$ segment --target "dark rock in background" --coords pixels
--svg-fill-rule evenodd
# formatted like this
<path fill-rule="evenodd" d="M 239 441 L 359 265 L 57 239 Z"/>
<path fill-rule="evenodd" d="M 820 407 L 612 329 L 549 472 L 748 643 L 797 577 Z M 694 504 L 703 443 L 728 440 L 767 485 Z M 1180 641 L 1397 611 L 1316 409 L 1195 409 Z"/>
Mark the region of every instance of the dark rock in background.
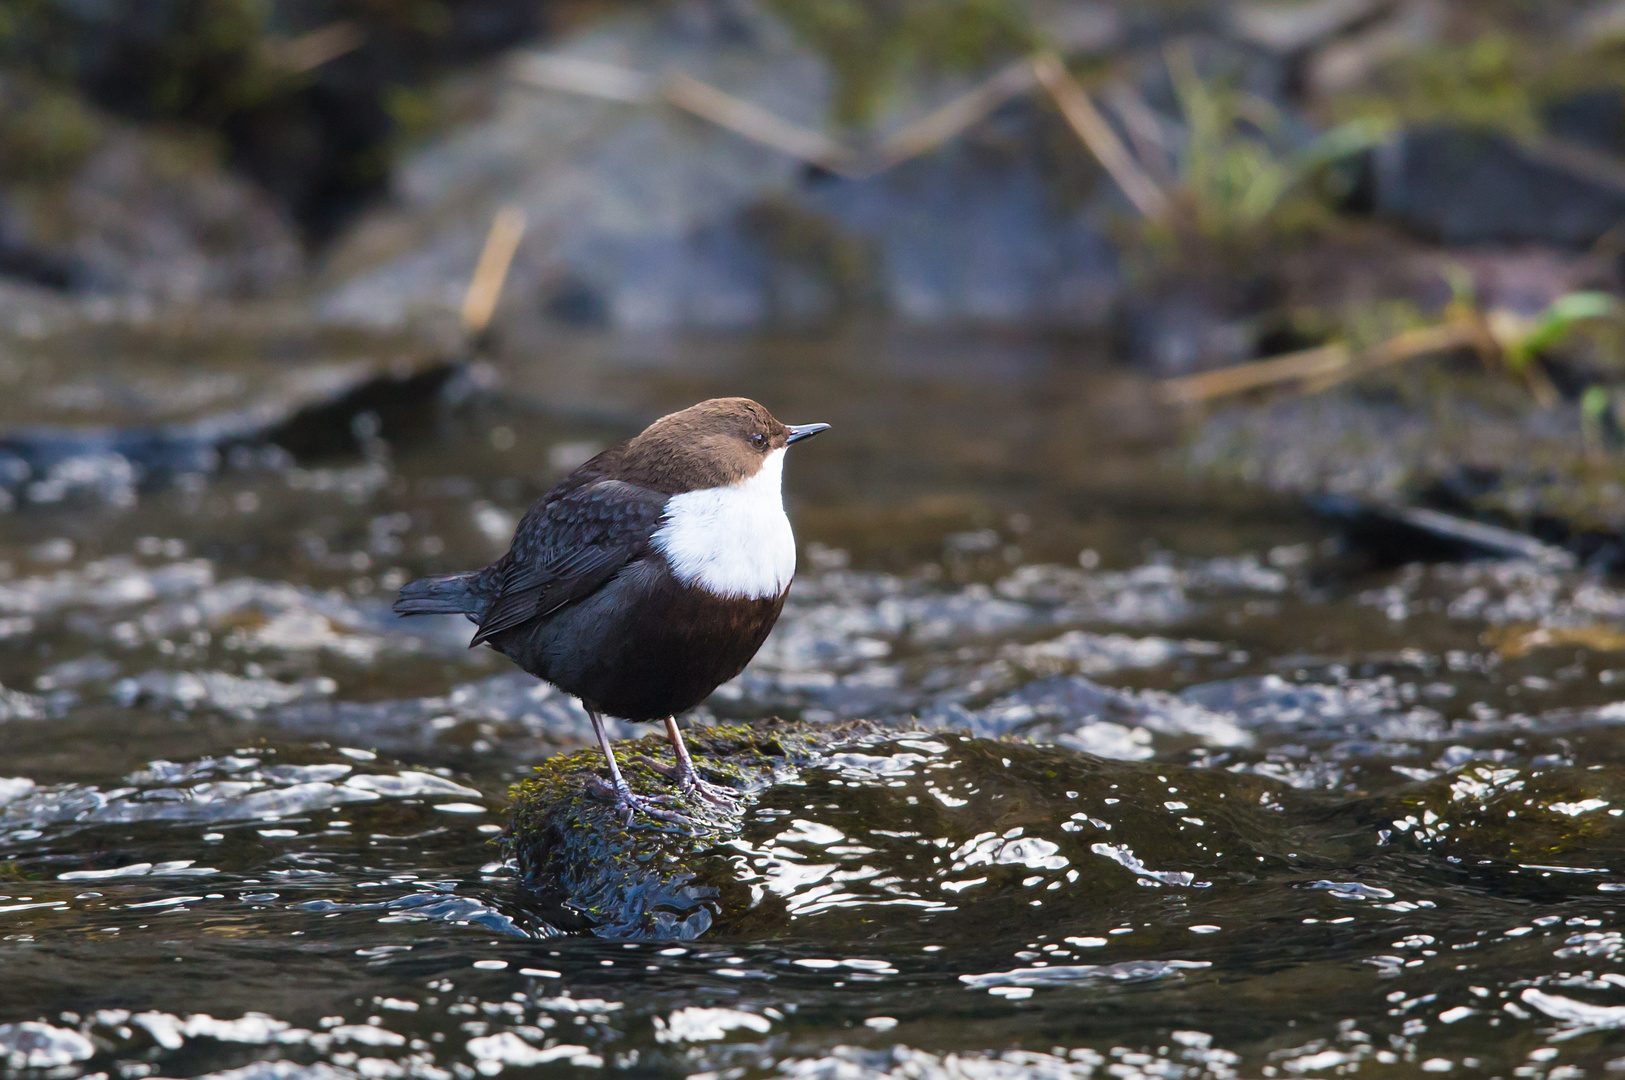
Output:
<path fill-rule="evenodd" d="M 287 289 L 303 275 L 303 253 L 291 225 L 260 188 L 218 167 L 205 141 L 119 122 L 61 92 L 0 73 L 0 238 L 0 264 L 13 275 L 34 283 L 75 292 L 139 298 L 154 304 L 193 304 L 206 299 L 243 299 Z"/>
<path fill-rule="evenodd" d="M 1048 326 L 1099 325 L 1117 296 L 1116 261 L 1104 227 L 1127 208 L 1051 110 L 1024 100 L 1012 102 L 962 138 L 879 176 L 855 181 L 818 172 L 787 156 L 664 106 L 615 103 L 526 86 L 518 77 L 506 85 L 489 119 L 472 124 L 401 165 L 391 205 L 371 215 L 333 249 L 323 310 L 333 317 L 386 322 L 456 303 L 497 206 L 510 202 L 526 210 L 531 226 L 515 260 L 498 320 L 542 318 L 628 330 L 726 329 L 818 323 L 846 314 L 877 311 L 926 322 L 990 321 Z M 693 17 L 691 8 L 628 15 L 580 34 L 549 51 L 641 72 L 680 70 L 808 129 L 825 130 L 831 125 L 833 75 L 829 63 L 763 10 L 738 4 L 726 25 Z M 881 135 L 975 85 L 970 79 L 945 78 L 901 94 L 875 128 Z"/>
<path fill-rule="evenodd" d="M 1041 329 L 1112 328 L 1130 361 L 1158 375 L 1178 375 L 1257 357 L 1283 310 L 1273 250 L 1201 259 L 1132 226 L 1139 218 L 1043 94 L 1019 95 L 936 148 L 871 177 L 839 177 L 665 104 L 602 100 L 527 83 L 528 51 L 474 69 L 469 64 L 565 24 L 565 13 L 522 0 L 428 0 L 410 10 L 341 0 L 153 0 L 110 6 L 0 0 L 0 152 L 0 274 L 61 290 L 183 303 L 284 293 L 307 280 L 302 247 L 321 253 L 317 306 L 325 317 L 387 326 L 454 311 L 497 208 L 516 204 L 530 221 L 497 312 L 496 330 L 555 326 L 653 332 L 819 326 L 857 314 L 929 324 L 985 323 Z M 787 0 L 696 0 L 663 8 L 617 8 L 547 47 L 550 55 L 609 65 L 651 80 L 682 71 L 792 124 L 856 147 L 872 146 L 976 86 L 1002 63 L 1039 44 L 1114 61 L 1098 104 L 1148 172 L 1195 203 L 1258 178 L 1190 175 L 1188 119 L 1162 46 L 1178 41 L 1215 102 L 1233 93 L 1251 104 L 1229 127 L 1270 145 L 1257 161 L 1231 163 L 1232 172 L 1286 170 L 1343 104 L 1407 114 L 1402 66 L 1455 46 L 1439 0 L 1243 4 L 1170 10 L 1017 0 L 1008 9 L 946 12 L 974 32 L 959 65 L 920 61 L 909 13 L 861 3 L 853 17 L 890 37 L 844 55 L 841 35 Z M 1625 109 L 1616 90 L 1586 90 L 1544 104 L 1543 133 L 1523 138 L 1456 120 L 1411 127 L 1381 149 L 1311 179 L 1325 211 L 1377 215 L 1378 231 L 1410 243 L 1588 248 L 1625 214 Z M 1248 218 L 1256 243 L 1319 247 Z"/>
<path fill-rule="evenodd" d="M 386 186 L 393 147 L 425 105 L 412 88 L 448 68 L 509 47 L 540 32 L 552 8 L 534 0 L 438 0 L 398 5 L 357 3 L 352 0 L 278 0 L 264 5 L 237 0 L 148 0 L 111 4 L 12 1 L 0 5 L 0 65 L 71 90 L 100 108 L 139 122 L 193 125 L 222 138 L 226 163 L 256 182 L 307 237 L 320 242 Z"/>
<path fill-rule="evenodd" d="M 381 341 L 303 325 L 226 325 L 199 318 L 195 322 L 97 325 L 83 323 L 67 303 L 63 328 L 44 322 L 28 334 L 0 336 L 7 364 L 6 394 L 0 397 L 0 505 L 52 502 L 91 493 L 116 506 L 132 503 L 139 485 L 179 475 L 215 472 L 235 447 L 253 456 L 269 443 L 281 447 L 280 453 L 312 458 L 369 450 L 369 443 L 429 427 L 440 390 L 454 374 L 455 365 L 416 343 L 398 342 L 395 354 L 380 350 Z"/>
<path fill-rule="evenodd" d="M 1488 554 L 1506 558 L 1518 544 L 1507 528 L 1531 538 L 1516 555 L 1544 562 L 1561 562 L 1564 552 L 1614 571 L 1625 565 L 1625 480 L 1617 454 L 1599 453 L 1574 408 L 1540 408 L 1522 385 L 1477 375 L 1420 369 L 1369 378 L 1358 386 L 1312 396 L 1225 406 L 1207 418 L 1187 449 L 1193 467 L 1206 476 L 1241 481 L 1302 498 L 1345 526 L 1348 540 L 1378 562 Z M 1455 516 L 1460 522 L 1415 515 L 1408 506 Z M 1473 521 L 1497 527 L 1494 531 L 1474 531 Z"/>
<path fill-rule="evenodd" d="M 1125 296 L 1116 327 L 1121 351 L 1142 371 L 1160 377 L 1173 377 L 1251 360 L 1257 354 L 1259 339 L 1257 312 L 1264 309 L 1258 304 L 1247 305 L 1238 295 L 1224 296 L 1225 288 L 1190 283 L 1171 283 L 1168 288 Z"/>
<path fill-rule="evenodd" d="M 1565 248 L 1586 248 L 1625 218 L 1625 184 L 1604 182 L 1546 154 L 1523 147 L 1505 135 L 1443 127 L 1426 127 L 1406 132 L 1374 154 L 1375 210 L 1426 238 L 1450 245 L 1538 243 Z"/>
<path fill-rule="evenodd" d="M 938 151 L 868 179 L 804 181 L 788 196 L 807 212 L 830 222 L 833 229 L 871 257 L 871 299 L 886 311 L 919 323 L 976 321 L 1047 326 L 1101 326 L 1119 296 L 1118 257 L 1106 234 L 1107 226 L 1123 209 L 1114 190 L 1073 145 L 1074 139 L 1039 102 L 1021 98 Z"/>

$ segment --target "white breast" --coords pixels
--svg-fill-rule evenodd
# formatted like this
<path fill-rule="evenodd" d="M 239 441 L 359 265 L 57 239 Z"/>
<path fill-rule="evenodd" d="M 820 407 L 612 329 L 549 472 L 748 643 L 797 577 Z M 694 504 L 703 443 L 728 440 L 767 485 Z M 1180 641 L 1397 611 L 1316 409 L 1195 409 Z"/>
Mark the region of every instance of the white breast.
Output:
<path fill-rule="evenodd" d="M 791 525 L 783 509 L 781 489 L 784 449 L 770 453 L 755 477 L 733 485 L 678 494 L 668 501 L 661 524 L 651 538 L 680 582 L 726 598 L 765 598 L 779 596 L 789 585 L 795 573 L 796 551 Z"/>

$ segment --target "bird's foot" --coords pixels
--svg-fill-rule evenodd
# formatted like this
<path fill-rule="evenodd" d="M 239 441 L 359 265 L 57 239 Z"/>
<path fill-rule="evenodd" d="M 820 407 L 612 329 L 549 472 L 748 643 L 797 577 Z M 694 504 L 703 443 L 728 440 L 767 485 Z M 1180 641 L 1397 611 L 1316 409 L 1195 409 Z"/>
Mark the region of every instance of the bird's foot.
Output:
<path fill-rule="evenodd" d="M 692 795 L 707 803 L 725 810 L 734 810 L 738 808 L 742 797 L 739 792 L 707 781 L 691 770 L 684 776 L 680 776 L 677 782 L 679 793 Z"/>
<path fill-rule="evenodd" d="M 736 809 L 741 795 L 736 791 L 704 780 L 693 766 L 685 768 L 683 762 L 673 765 L 648 757 L 639 757 L 640 762 L 673 782 L 679 795 L 690 795 L 719 808 L 731 810 Z"/>
<path fill-rule="evenodd" d="M 691 824 L 693 820 L 680 813 L 664 808 L 665 797 L 653 798 L 637 795 L 623 782 L 619 785 L 612 784 L 596 776 L 590 776 L 585 784 L 589 794 L 613 802 L 618 816 L 624 824 L 630 826 L 635 812 L 640 812 L 655 820 L 672 824 L 685 825 Z"/>

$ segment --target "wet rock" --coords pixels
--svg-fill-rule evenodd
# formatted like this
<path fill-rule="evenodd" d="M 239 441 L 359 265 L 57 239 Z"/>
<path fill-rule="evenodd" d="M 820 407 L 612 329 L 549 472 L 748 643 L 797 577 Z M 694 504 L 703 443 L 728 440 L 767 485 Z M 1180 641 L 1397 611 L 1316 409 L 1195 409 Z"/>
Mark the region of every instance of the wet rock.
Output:
<path fill-rule="evenodd" d="M 740 677 L 719 689 L 711 705 L 722 716 L 779 713 L 811 719 L 961 715 L 974 702 L 984 703 L 1038 676 L 1076 673 L 1099 678 L 1124 670 L 1156 667 L 1184 657 L 1213 655 L 1219 648 L 1212 643 L 1076 629 L 1076 625 L 1145 627 L 1173 624 L 1191 617 L 1211 599 L 1234 591 L 1274 594 L 1286 588 L 1286 575 L 1253 559 L 1216 559 L 1179 567 L 1161 562 L 1121 572 L 1093 572 L 1052 565 L 1025 566 L 989 587 L 979 583 L 949 590 L 925 580 L 841 571 L 798 577 L 776 631 Z M 1033 635 L 1022 644 L 998 640 L 1012 634 Z M 1069 627 L 1056 637 L 1039 637 Z"/>
<path fill-rule="evenodd" d="M 1233 718 L 1200 702 L 1153 691 L 1128 691 L 1106 687 L 1080 676 L 1057 676 L 1036 680 L 978 710 L 952 706 L 921 713 L 921 723 L 966 729 L 986 737 L 1012 735 L 1052 742 L 1106 758 L 1142 761 L 1155 755 L 1153 734 L 1216 748 L 1249 746 L 1254 736 Z"/>
<path fill-rule="evenodd" d="M 1402 3 L 1375 5 L 1385 17 L 1359 24 L 1353 32 L 1329 42 L 1305 60 L 1303 81 L 1312 92 L 1323 97 L 1352 91 L 1368 83 L 1384 66 L 1416 55 L 1437 42 L 1448 26 L 1450 10 L 1441 0 L 1406 0 Z M 1332 4 L 1316 4 L 1310 8 L 1337 7 Z"/>
<path fill-rule="evenodd" d="M 350 1080 L 359 1075 L 351 1071 L 323 1062 L 307 1065 L 287 1060 L 261 1060 L 241 1067 L 204 1074 L 197 1080 Z"/>
<path fill-rule="evenodd" d="M 612 805 L 588 795 L 583 785 L 603 766 L 602 751 L 590 749 L 551 760 L 537 770 L 538 775 L 515 788 L 516 809 L 505 840 L 532 901 L 544 916 L 561 927 L 610 937 L 695 938 L 712 928 L 719 916 L 737 915 L 743 899 L 735 888 L 724 898 L 720 887 L 707 881 L 684 859 L 740 833 L 749 799 L 827 752 L 874 732 L 870 725 L 821 727 L 767 724 L 695 730 L 688 743 L 703 772 L 722 777 L 742 795 L 735 810 L 714 808 L 685 799 L 676 808 L 695 817 L 695 825 L 663 828 L 629 828 L 620 822 Z M 639 794 L 662 795 L 670 783 L 638 760 L 640 755 L 660 756 L 664 735 L 621 746 L 618 759 L 628 780 Z"/>
<path fill-rule="evenodd" d="M 1065 749 L 941 733 L 885 733 L 867 725 L 835 727 L 775 723 L 700 730 L 693 737 L 699 763 L 732 780 L 746 796 L 737 813 L 699 811 L 696 826 L 621 825 L 609 805 L 583 795 L 581 785 L 602 760 L 595 750 L 556 759 L 515 790 L 517 809 L 507 837 L 532 909 L 559 927 L 609 937 L 676 939 L 790 932 L 799 921 L 845 922 L 880 908 L 906 908 L 945 936 L 1030 908 L 1032 899 L 1078 911 L 1151 888 L 1198 892 L 1210 887 L 1216 867 L 1192 806 L 1230 804 L 1240 815 L 1259 819 L 1228 834 L 1223 849 L 1233 854 L 1267 835 L 1277 796 L 1259 797 L 1273 782 L 1229 773 L 1107 762 Z M 1131 977 L 1084 964 L 977 976 L 989 988 Z M 656 795 L 666 787 L 653 771 L 634 766 L 631 780 L 637 790 Z M 870 961 L 808 960 L 797 964 L 863 970 Z M 649 740 L 622 749 L 623 762 L 660 744 Z M 1143 977 L 1178 976 L 1166 966 Z"/>
<path fill-rule="evenodd" d="M 870 179 L 842 179 L 662 105 L 610 102 L 524 85 L 522 54 L 490 117 L 425 150 L 400 168 L 392 206 L 361 222 L 335 248 L 322 310 L 347 318 L 390 323 L 410 311 L 446 310 L 460 295 L 497 206 L 510 203 L 526 210 L 531 227 L 515 259 L 498 324 L 550 321 L 633 330 L 719 329 L 822 322 L 846 311 L 876 309 L 920 320 L 1097 324 L 1116 293 L 1116 261 L 1102 231 L 1119 198 L 1074 148 L 1052 113 L 1017 100 L 942 149 Z M 785 25 L 755 3 L 712 10 L 698 6 L 633 13 L 561 42 L 549 52 L 649 74 L 678 69 L 815 132 L 831 128 L 835 77 L 828 59 L 796 39 Z M 883 134 L 971 87 L 970 79 L 947 79 L 900 91 L 873 128 Z M 1056 145 L 1067 146 L 1063 168 L 1052 169 Z"/>
<path fill-rule="evenodd" d="M 1105 1060 L 1101 1055 L 1073 1053 L 1070 1057 L 1058 1054 L 1018 1050 L 972 1054 L 954 1053 L 940 1054 L 899 1044 L 889 1049 L 873 1049 L 843 1044 L 818 1057 L 787 1058 L 779 1062 L 774 1075 L 805 1080 L 954 1080 L 968 1075 L 983 1080 L 1025 1080 L 1036 1076 L 1048 1080 L 1088 1080 Z"/>
<path fill-rule="evenodd" d="M 215 581 L 213 564 L 201 558 L 149 568 L 120 555 L 51 574 L 14 579 L 0 587 L 0 611 L 26 618 L 31 625 L 61 618 L 75 633 L 132 648 L 204 630 L 221 635 L 230 651 L 334 657 L 366 665 L 382 656 L 422 654 L 459 655 L 466 650 L 468 632 L 462 619 L 401 621 L 382 598 L 352 598 L 333 591 L 320 592 L 287 583 L 245 578 Z M 88 669 L 47 676 L 55 683 L 94 681 L 111 669 L 94 663 Z"/>
<path fill-rule="evenodd" d="M 1306 4 L 1289 4 L 1274 2 L 1252 2 L 1237 4 L 1229 11 L 1229 19 L 1238 38 L 1281 53 L 1293 53 L 1319 45 L 1382 13 L 1391 5 L 1390 0 L 1317 0 Z"/>
<path fill-rule="evenodd" d="M 185 0 L 152 0 L 137 6 L 48 1 L 13 11 L 0 47 L 0 66 L 50 79 L 53 91 L 83 109 L 81 99 L 129 120 L 196 132 L 260 189 L 253 199 L 319 241 L 382 188 L 393 145 L 405 127 L 424 122 L 435 107 L 417 84 L 437 72 L 505 48 L 541 30 L 552 9 L 522 0 L 430 0 L 410 13 L 349 2 L 313 7 L 290 0 L 253 4 L 199 4 Z"/>
<path fill-rule="evenodd" d="M 1263 308 L 1257 297 L 1215 296 L 1212 288 L 1175 287 L 1158 291 L 1162 295 L 1136 295 L 1127 299 L 1120 316 L 1118 330 L 1123 350 L 1141 370 L 1159 377 L 1174 377 L 1242 362 L 1256 357 L 1260 335 L 1257 314 Z"/>
<path fill-rule="evenodd" d="M 396 438 L 425 426 L 441 389 L 457 368 L 417 344 L 361 339 L 292 322 L 282 326 L 253 326 L 251 320 L 216 326 L 209 319 L 137 322 L 87 320 L 81 317 L 41 326 L 20 315 L 6 339 L 8 392 L 0 403 L 0 489 L 6 505 L 88 497 L 123 506 L 135 501 L 141 485 L 183 474 L 215 472 L 233 447 L 250 450 L 274 442 L 297 454 L 317 456 L 358 449 L 367 439 Z M 197 365 L 207 364 L 209 376 L 200 379 Z M 353 421 L 371 415 L 360 432 Z"/>
<path fill-rule="evenodd" d="M 1107 3 L 1089 0 L 1036 0 L 1028 8 L 1033 28 L 1041 38 L 1068 55 L 1104 52 L 1121 44 L 1125 33 L 1125 19 L 1117 8 Z"/>
<path fill-rule="evenodd" d="M 330 679 L 310 679 L 295 683 L 285 683 L 274 679 L 245 677 L 217 671 L 191 672 L 173 672 L 155 670 L 121 680 L 112 687 L 112 695 L 123 706 L 142 705 L 173 708 L 184 711 L 205 706 L 249 720 L 270 708 L 306 698 L 316 698 L 333 693 L 337 685 Z"/>
<path fill-rule="evenodd" d="M 372 910 L 386 912 L 396 921 L 434 921 L 456 926 L 477 926 L 489 930 L 518 937 L 532 936 L 531 930 L 521 925 L 508 915 L 477 899 L 444 891 L 416 892 L 389 901 L 344 903 L 326 900 L 309 901 L 298 906 L 299 910 L 317 912 L 359 911 Z M 536 936 L 547 936 L 544 927 Z"/>
<path fill-rule="evenodd" d="M 803 186 L 791 196 L 802 210 L 830 223 L 836 235 L 870 255 L 860 284 L 874 291 L 882 308 L 907 320 L 922 323 L 977 321 L 997 324 L 1100 327 L 1106 323 L 1120 294 L 1117 256 L 1105 233 L 1118 209 L 1109 188 L 1096 193 L 1074 176 L 1070 193 L 1055 177 L 1070 172 L 1053 151 L 1051 117 L 1030 102 L 1015 102 L 941 150 L 865 180 L 830 179 Z M 789 312 L 790 319 L 819 314 Z"/>
<path fill-rule="evenodd" d="M 1345 496 L 1328 495 L 1312 500 L 1311 506 L 1320 514 L 1341 524 L 1352 545 L 1373 555 L 1379 562 L 1396 564 L 1412 561 L 1436 561 L 1487 556 L 1529 560 L 1556 566 L 1571 566 L 1575 562 L 1571 553 L 1518 532 L 1419 507 L 1387 506 L 1362 502 Z"/>
<path fill-rule="evenodd" d="M 84 294 L 116 295 L 159 303 L 195 304 L 208 299 L 263 297 L 291 287 L 303 270 L 303 253 L 292 227 L 257 188 L 221 168 L 203 144 L 139 130 L 111 120 L 61 93 L 26 85 L 14 77 L 0 74 L 0 101 L 9 118 L 0 127 L 0 144 L 10 160 L 0 174 L 0 270 L 40 284 Z"/>
<path fill-rule="evenodd" d="M 313 764 L 275 764 L 274 760 L 246 753 L 181 762 L 159 760 L 123 778 L 123 786 L 104 788 L 92 785 L 66 784 L 32 787 L 0 805 L 0 843 L 13 844 L 37 839 L 46 831 L 62 835 L 99 826 L 146 822 L 198 825 L 292 818 L 333 807 L 435 797 L 480 798 L 481 792 L 429 772 L 370 773 L 349 762 L 321 762 Z M 162 863 L 126 862 L 110 868 L 66 871 L 65 881 L 140 876 L 208 876 L 219 872 L 185 860 Z"/>
<path fill-rule="evenodd" d="M 33 721 L 53 718 L 62 714 L 72 700 L 72 695 L 65 692 L 51 695 L 37 695 L 0 687 L 0 722 L 19 720 Z"/>
<path fill-rule="evenodd" d="M 1536 767 L 1491 763 L 1471 763 L 1406 788 L 1403 793 L 1376 803 L 1368 809 L 1380 817 L 1382 842 L 1402 850 L 1418 850 L 1470 859 L 1490 859 L 1521 868 L 1533 891 L 1544 885 L 1595 890 L 1586 877 L 1610 873 L 1598 864 L 1597 853 L 1615 849 L 1625 834 L 1620 808 L 1625 805 L 1625 792 L 1615 774 L 1560 765 Z"/>
<path fill-rule="evenodd" d="M 1489 552 L 1504 557 L 1520 546 L 1515 537 L 1470 527 L 1474 521 L 1526 534 L 1517 557 L 1566 558 L 1554 546 L 1603 566 L 1618 566 L 1625 550 L 1625 470 L 1614 452 L 1599 453 L 1573 404 L 1539 408 L 1527 390 L 1510 380 L 1458 374 L 1419 362 L 1414 370 L 1366 380 L 1359 387 L 1311 396 L 1224 407 L 1205 420 L 1189 446 L 1189 460 L 1198 472 L 1256 484 L 1310 501 L 1349 526 L 1347 535 L 1357 552 L 1391 562 Z M 1468 520 L 1460 522 L 1404 512 L 1409 506 Z"/>
<path fill-rule="evenodd" d="M 1625 4 L 1617 2 L 1603 2 L 1595 5 L 1575 19 L 1570 28 L 1570 39 L 1583 46 L 1607 45 L 1625 36 Z"/>
<path fill-rule="evenodd" d="M 1442 127 L 1410 129 L 1374 154 L 1375 210 L 1428 239 L 1451 245 L 1536 243 L 1571 249 L 1587 249 L 1612 227 L 1625 212 L 1625 188 L 1551 153 L 1534 152 L 1501 135 Z"/>

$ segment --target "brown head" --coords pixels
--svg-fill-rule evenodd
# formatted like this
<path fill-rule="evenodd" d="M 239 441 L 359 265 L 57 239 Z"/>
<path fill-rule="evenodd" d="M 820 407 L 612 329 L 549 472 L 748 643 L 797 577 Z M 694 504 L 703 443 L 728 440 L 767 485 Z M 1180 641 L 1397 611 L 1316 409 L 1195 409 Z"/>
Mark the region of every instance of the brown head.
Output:
<path fill-rule="evenodd" d="M 658 419 L 633 439 L 597 457 L 584 468 L 668 494 L 726 486 L 750 479 L 758 473 L 770 454 L 827 429 L 828 424 L 784 425 L 755 401 L 740 397 L 711 399 Z"/>

